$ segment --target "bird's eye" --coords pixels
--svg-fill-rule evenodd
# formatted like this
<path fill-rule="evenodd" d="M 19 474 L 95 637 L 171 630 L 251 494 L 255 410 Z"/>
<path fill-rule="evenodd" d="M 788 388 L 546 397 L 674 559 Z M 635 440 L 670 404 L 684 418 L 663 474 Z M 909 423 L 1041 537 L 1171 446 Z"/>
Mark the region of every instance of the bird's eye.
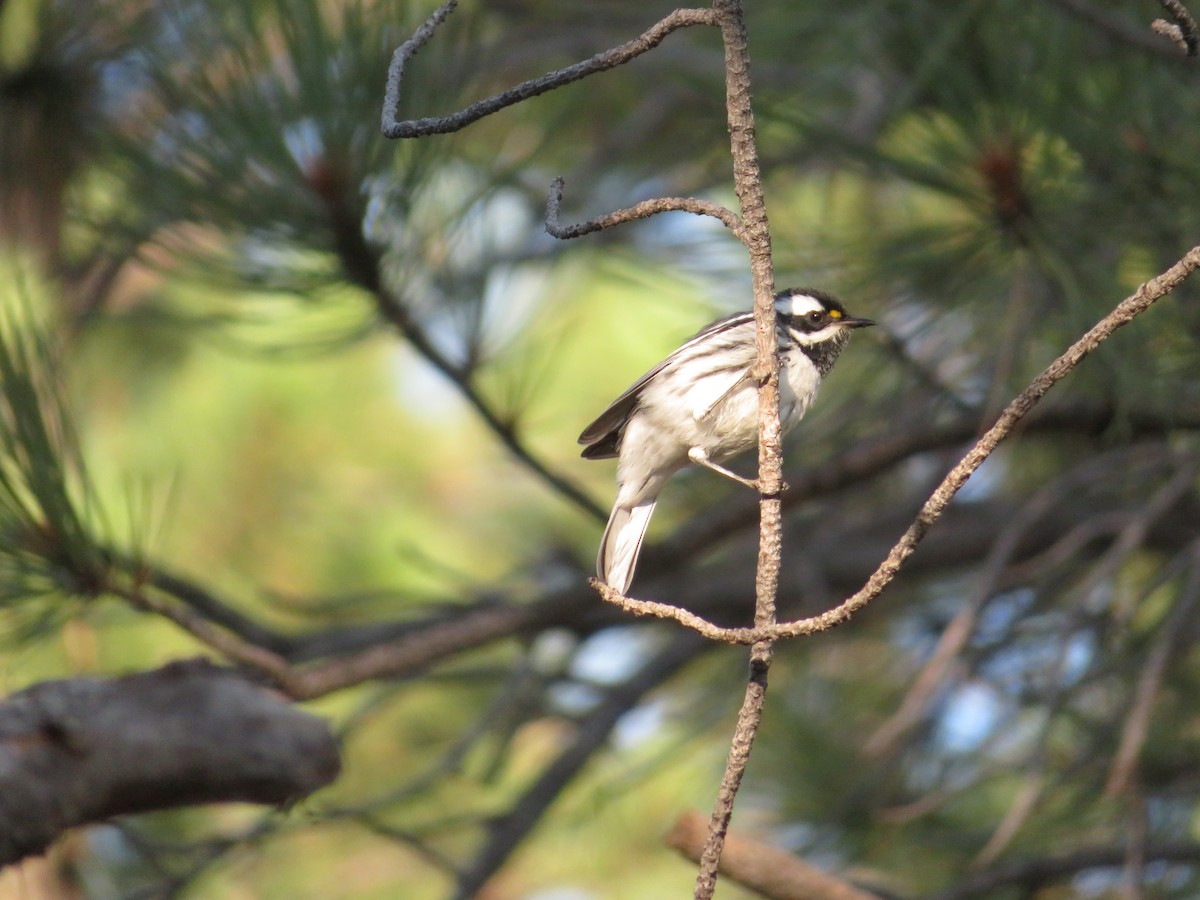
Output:
<path fill-rule="evenodd" d="M 807 314 L 806 319 L 813 324 L 819 324 L 823 318 L 823 312 L 815 310 Z"/>

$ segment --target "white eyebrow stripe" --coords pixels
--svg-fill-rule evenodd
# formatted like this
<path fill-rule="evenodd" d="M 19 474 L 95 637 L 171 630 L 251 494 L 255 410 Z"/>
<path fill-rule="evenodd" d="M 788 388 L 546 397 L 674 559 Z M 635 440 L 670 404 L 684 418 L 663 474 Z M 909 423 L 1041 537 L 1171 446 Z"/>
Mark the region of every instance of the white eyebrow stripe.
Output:
<path fill-rule="evenodd" d="M 791 316 L 803 316 L 815 311 L 824 312 L 826 307 L 817 299 L 806 294 L 796 294 L 782 297 L 776 301 L 776 306 L 780 313 Z"/>

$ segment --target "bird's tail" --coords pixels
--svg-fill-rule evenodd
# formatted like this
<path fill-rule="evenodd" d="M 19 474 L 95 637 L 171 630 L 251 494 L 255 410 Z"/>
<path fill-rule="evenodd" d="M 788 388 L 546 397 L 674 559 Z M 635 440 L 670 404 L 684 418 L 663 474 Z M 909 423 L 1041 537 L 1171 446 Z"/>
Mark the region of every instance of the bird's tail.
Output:
<path fill-rule="evenodd" d="M 614 505 L 597 555 L 597 574 L 608 585 L 623 594 L 628 590 L 648 525 L 656 504 L 656 497 L 633 507 Z"/>

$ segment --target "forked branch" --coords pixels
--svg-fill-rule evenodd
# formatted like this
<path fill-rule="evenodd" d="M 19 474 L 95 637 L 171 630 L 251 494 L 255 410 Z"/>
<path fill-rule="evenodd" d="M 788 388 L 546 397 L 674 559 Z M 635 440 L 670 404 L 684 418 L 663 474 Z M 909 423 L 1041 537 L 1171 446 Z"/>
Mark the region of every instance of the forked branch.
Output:
<path fill-rule="evenodd" d="M 406 66 L 457 6 L 457 0 L 446 0 L 394 54 L 389 69 L 382 115 L 381 131 L 388 138 L 409 138 L 456 132 L 477 121 L 510 106 L 600 72 L 622 65 L 655 48 L 673 31 L 690 26 L 719 26 L 719 18 L 716 9 L 683 8 L 673 11 L 638 37 L 580 62 L 529 80 L 448 115 L 404 120 L 398 119 L 401 86 Z M 575 225 L 560 225 L 559 214 L 562 199 L 563 179 L 557 177 L 551 185 L 547 204 L 546 231 L 558 239 L 572 239 L 623 223 L 651 217 L 663 212 L 678 211 L 714 217 L 723 223 L 742 243 L 746 242 L 740 217 L 731 210 L 710 201 L 694 198 L 654 198 Z"/>
<path fill-rule="evenodd" d="M 1142 285 L 1059 356 L 1008 405 L 996 422 L 946 476 L 922 507 L 914 521 L 860 590 L 835 608 L 816 616 L 766 627 L 740 628 L 721 627 L 674 605 L 629 598 L 598 582 L 592 582 L 602 598 L 636 615 L 648 615 L 675 620 L 710 639 L 737 644 L 753 644 L 760 641 L 795 637 L 824 631 L 843 623 L 877 597 L 893 579 L 928 531 L 970 477 L 1054 385 L 1068 374 L 1106 339 L 1185 281 L 1200 265 L 1200 246 L 1196 246 L 1167 271 Z"/>
<path fill-rule="evenodd" d="M 393 139 L 452 133 L 503 109 L 583 78 L 624 64 L 655 48 L 672 32 L 682 28 L 698 25 L 716 25 L 716 15 L 712 9 L 678 9 L 668 15 L 638 37 L 583 61 L 526 81 L 500 93 L 479 101 L 459 111 L 447 115 L 405 120 L 397 119 L 401 85 L 406 66 L 457 6 L 457 0 L 446 0 L 414 34 L 395 51 L 388 73 L 381 123 L 383 135 Z"/>

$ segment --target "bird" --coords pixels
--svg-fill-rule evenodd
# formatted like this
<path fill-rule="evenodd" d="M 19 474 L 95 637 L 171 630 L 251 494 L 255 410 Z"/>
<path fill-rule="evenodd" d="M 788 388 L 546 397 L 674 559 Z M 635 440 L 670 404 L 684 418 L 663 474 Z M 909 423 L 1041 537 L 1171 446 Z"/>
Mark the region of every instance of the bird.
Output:
<path fill-rule="evenodd" d="M 586 460 L 618 458 L 616 496 L 598 552 L 596 566 L 599 579 L 623 595 L 628 591 L 651 516 L 661 491 L 672 475 L 689 465 L 701 465 L 757 490 L 757 483 L 729 471 L 720 464 L 758 445 L 758 391 L 751 373 L 757 362 L 755 315 L 748 310 L 713 321 L 641 377 L 605 409 L 578 437 Z M 784 433 L 794 427 L 808 410 L 824 377 L 829 373 L 855 329 L 873 325 L 875 321 L 850 315 L 838 299 L 826 292 L 809 288 L 790 288 L 773 296 L 780 358 L 780 418 Z"/>

